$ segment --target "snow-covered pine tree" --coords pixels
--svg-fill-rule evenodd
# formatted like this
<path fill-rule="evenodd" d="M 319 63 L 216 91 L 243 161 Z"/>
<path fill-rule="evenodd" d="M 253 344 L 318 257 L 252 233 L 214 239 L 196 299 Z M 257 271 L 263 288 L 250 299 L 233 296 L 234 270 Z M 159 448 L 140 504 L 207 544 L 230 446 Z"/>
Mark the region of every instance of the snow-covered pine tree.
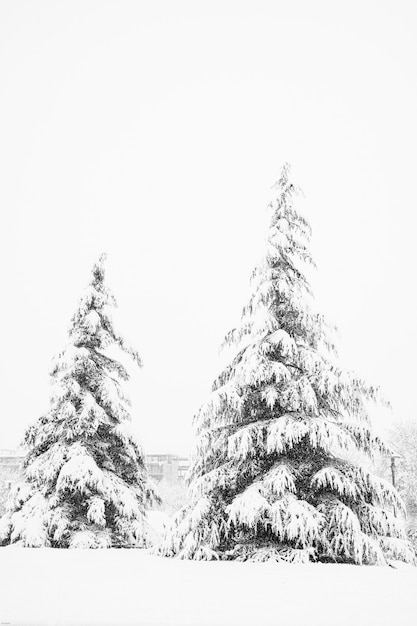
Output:
<path fill-rule="evenodd" d="M 375 450 L 386 452 L 384 444 L 372 431 L 367 411 L 368 402 L 377 400 L 378 391 L 353 374 L 338 367 L 333 330 L 314 309 L 306 268 L 314 263 L 309 250 L 310 226 L 295 205 L 298 190 L 289 180 L 289 166 L 285 164 L 276 187 L 277 197 L 270 205 L 271 217 L 264 260 L 254 272 L 252 296 L 242 315 L 241 325 L 226 336 L 226 342 L 236 346 L 236 356 L 214 383 L 211 396 L 196 417 L 197 443 L 189 474 L 192 504 L 179 512 L 161 548 L 162 555 L 198 559 L 277 560 L 291 562 L 305 562 L 311 560 L 345 562 L 361 564 L 384 563 L 389 557 L 410 561 L 414 556 L 404 536 L 401 518 L 403 507 L 400 497 L 390 484 L 346 460 L 349 450 L 359 450 L 371 456 Z"/>
<path fill-rule="evenodd" d="M 138 546 L 146 544 L 146 503 L 154 494 L 148 479 L 143 454 L 130 428 L 130 403 L 123 390 L 123 381 L 128 380 L 128 373 L 122 364 L 109 355 L 109 348 L 116 346 L 129 355 L 140 366 L 140 357 L 115 330 L 110 309 L 116 305 L 114 297 L 104 284 L 104 254 L 93 268 L 91 281 L 80 301 L 70 326 L 68 346 L 54 360 L 51 373 L 52 389 L 49 411 L 25 432 L 25 443 L 28 451 L 25 461 L 25 480 L 13 493 L 6 513 L 1 520 L 0 539 L 4 544 L 20 541 L 23 546 L 83 547 Z"/>

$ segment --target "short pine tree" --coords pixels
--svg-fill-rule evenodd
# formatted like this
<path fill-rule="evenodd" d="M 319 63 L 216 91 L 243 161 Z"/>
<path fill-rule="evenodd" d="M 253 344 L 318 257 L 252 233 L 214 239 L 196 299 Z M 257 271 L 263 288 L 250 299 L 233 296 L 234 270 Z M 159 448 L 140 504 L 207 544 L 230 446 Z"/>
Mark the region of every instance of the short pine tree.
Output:
<path fill-rule="evenodd" d="M 0 538 L 3 544 L 20 541 L 23 546 L 84 547 L 136 546 L 146 544 L 146 502 L 152 497 L 153 491 L 148 481 L 143 455 L 130 428 L 130 403 L 123 391 L 122 382 L 128 380 L 128 373 L 122 364 L 107 354 L 107 349 L 115 345 L 131 356 L 137 364 L 142 365 L 138 353 L 130 348 L 115 330 L 111 316 L 111 308 L 117 304 L 104 282 L 104 254 L 93 269 L 91 282 L 86 290 L 72 319 L 69 332 L 69 343 L 63 352 L 54 360 L 51 374 L 53 387 L 49 411 L 26 431 L 25 441 L 28 451 L 25 461 L 25 481 L 12 493 L 7 512 L 1 521 Z"/>
<path fill-rule="evenodd" d="M 265 257 L 253 276 L 253 292 L 248 305 L 243 311 L 241 325 L 229 334 L 225 341 L 237 345 L 237 355 L 214 383 L 210 399 L 200 410 L 196 418 L 198 440 L 190 471 L 192 505 L 180 511 L 161 549 L 162 555 L 198 559 L 221 558 L 302 562 L 313 560 L 358 563 L 385 563 L 388 557 L 412 561 L 413 554 L 404 536 L 401 518 L 403 504 L 395 488 L 348 460 L 349 450 L 359 450 L 369 455 L 386 449 L 382 441 L 373 434 L 366 408 L 368 401 L 377 400 L 377 390 L 337 365 L 332 330 L 314 310 L 311 289 L 306 276 L 307 267 L 313 263 L 308 247 L 311 227 L 294 205 L 298 190 L 289 180 L 289 168 L 286 164 L 276 185 L 277 198 L 271 205 L 271 218 Z"/>

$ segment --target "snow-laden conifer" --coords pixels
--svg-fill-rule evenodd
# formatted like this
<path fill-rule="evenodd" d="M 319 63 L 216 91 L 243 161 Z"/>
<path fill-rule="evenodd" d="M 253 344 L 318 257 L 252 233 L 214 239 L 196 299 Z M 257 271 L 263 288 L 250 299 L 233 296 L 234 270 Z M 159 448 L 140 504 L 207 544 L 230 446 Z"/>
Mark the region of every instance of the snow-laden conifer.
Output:
<path fill-rule="evenodd" d="M 286 164 L 276 187 L 276 199 L 270 205 L 271 217 L 265 256 L 254 272 L 252 297 L 243 311 L 240 326 L 228 334 L 226 342 L 237 347 L 235 357 L 214 383 L 211 396 L 196 416 L 197 444 L 190 471 L 192 506 L 181 509 L 162 547 L 163 555 L 197 559 L 225 558 L 301 562 L 312 560 L 359 563 L 385 563 L 388 557 L 412 561 L 413 555 L 405 539 L 402 524 L 403 503 L 394 488 L 387 482 L 346 460 L 353 449 L 371 455 L 376 451 L 387 452 L 384 443 L 373 433 L 367 411 L 368 402 L 378 400 L 377 390 L 352 373 L 339 367 L 333 339 L 333 330 L 315 310 L 306 267 L 314 264 L 309 250 L 310 226 L 296 206 L 298 190 L 289 180 L 289 168 Z"/>
<path fill-rule="evenodd" d="M 128 373 L 122 364 L 109 354 L 109 348 L 116 346 L 129 355 L 140 366 L 140 357 L 115 330 L 110 311 L 116 304 L 114 297 L 104 284 L 104 254 L 93 268 L 91 282 L 85 291 L 70 324 L 68 346 L 54 359 L 51 372 L 52 388 L 49 411 L 25 432 L 25 443 L 28 451 L 25 461 L 25 481 L 13 493 L 6 513 L 1 521 L 0 537 L 3 543 L 21 542 L 24 546 L 84 547 L 137 546 L 146 543 L 146 519 L 145 506 L 154 493 L 148 481 L 143 454 L 131 429 L 130 403 L 123 390 L 123 382 L 129 379 Z"/>

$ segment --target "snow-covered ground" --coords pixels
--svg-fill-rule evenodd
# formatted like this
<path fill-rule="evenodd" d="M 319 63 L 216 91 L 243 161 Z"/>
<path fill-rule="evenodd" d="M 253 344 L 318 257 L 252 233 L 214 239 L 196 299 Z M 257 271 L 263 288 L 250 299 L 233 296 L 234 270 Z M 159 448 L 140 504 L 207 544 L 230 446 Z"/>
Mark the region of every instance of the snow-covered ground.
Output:
<path fill-rule="evenodd" d="M 0 622 L 23 625 L 123 625 L 236 625 L 334 626 L 338 625 L 361 626 L 414 624 L 417 616 L 417 568 L 400 565 L 398 569 L 386 567 L 362 567 L 342 565 L 286 565 L 227 562 L 194 562 L 161 558 L 140 550 L 72 550 L 32 549 L 10 546 L 0 549 Z"/>

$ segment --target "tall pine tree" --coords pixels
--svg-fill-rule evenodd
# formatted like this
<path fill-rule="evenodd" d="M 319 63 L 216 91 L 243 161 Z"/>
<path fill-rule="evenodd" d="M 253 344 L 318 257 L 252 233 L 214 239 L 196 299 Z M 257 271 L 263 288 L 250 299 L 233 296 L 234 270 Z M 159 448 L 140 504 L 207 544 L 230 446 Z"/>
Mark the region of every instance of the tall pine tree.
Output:
<path fill-rule="evenodd" d="M 25 546 L 84 547 L 137 546 L 146 544 L 146 504 L 154 493 L 148 482 L 143 454 L 130 428 L 130 403 L 123 390 L 123 384 L 129 377 L 125 367 L 111 356 L 108 349 L 115 346 L 125 352 L 140 366 L 142 362 L 137 352 L 129 347 L 115 329 L 111 317 L 111 308 L 117 305 L 114 297 L 104 284 L 104 254 L 93 268 L 91 281 L 80 301 L 70 325 L 68 346 L 54 360 L 51 375 L 53 385 L 49 411 L 26 431 L 25 441 L 28 451 L 25 461 L 25 482 L 16 489 L 10 500 L 8 510 L 1 521 L 0 538 L 4 544 L 19 541 Z"/>
<path fill-rule="evenodd" d="M 270 206 L 271 218 L 264 259 L 254 272 L 252 297 L 243 311 L 241 325 L 226 336 L 226 341 L 236 346 L 236 356 L 214 383 L 211 396 L 196 416 L 197 444 L 190 471 L 192 506 L 181 509 L 161 549 L 163 555 L 197 559 L 225 558 L 301 562 L 312 560 L 358 563 L 384 563 L 388 557 L 412 561 L 413 555 L 403 533 L 401 518 L 403 504 L 394 487 L 345 459 L 351 450 L 359 450 L 368 455 L 376 451 L 387 452 L 383 442 L 373 434 L 367 411 L 367 402 L 377 400 L 377 391 L 355 375 L 338 367 L 332 330 L 315 310 L 311 289 L 306 274 L 308 265 L 314 265 L 308 246 L 310 235 L 309 224 L 296 207 L 297 188 L 291 183 L 287 164 L 276 186 L 277 198 Z"/>

